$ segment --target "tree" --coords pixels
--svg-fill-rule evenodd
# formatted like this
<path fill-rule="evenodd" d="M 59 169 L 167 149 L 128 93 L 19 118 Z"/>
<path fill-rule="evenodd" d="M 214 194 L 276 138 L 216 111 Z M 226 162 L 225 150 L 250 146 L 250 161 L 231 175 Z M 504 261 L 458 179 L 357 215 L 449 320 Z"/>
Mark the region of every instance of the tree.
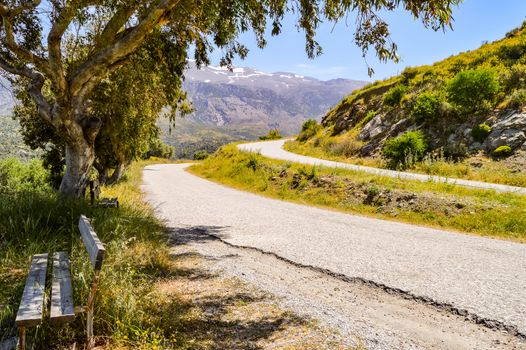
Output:
<path fill-rule="evenodd" d="M 272 24 L 272 35 L 279 35 L 284 14 L 293 10 L 298 16 L 297 27 L 305 31 L 307 55 L 313 57 L 322 51 L 315 39 L 316 30 L 323 19 L 334 22 L 346 17 L 353 10 L 359 18 L 354 38 L 365 54 L 371 45 L 381 60 L 396 59 L 396 45 L 390 41 L 388 27 L 378 14 L 379 10 L 393 10 L 400 6 L 420 18 L 425 25 L 437 30 L 450 25 L 452 6 L 461 0 L 352 0 L 298 1 L 275 0 L 253 1 L 207 0 L 22 0 L 2 0 L 0 4 L 0 17 L 2 21 L 0 36 L 0 68 L 12 75 L 27 78 L 27 91 L 37 108 L 38 116 L 48 123 L 64 140 L 66 168 L 60 187 L 61 195 L 78 198 L 83 195 L 91 168 L 95 160 L 95 142 L 106 116 L 97 115 L 91 105 L 90 95 L 109 75 L 127 64 L 135 52 L 151 40 L 156 39 L 163 43 L 158 56 L 167 60 L 176 58 L 174 67 L 178 75 L 182 76 L 188 49 L 194 47 L 194 57 L 198 65 L 209 63 L 208 54 L 215 46 L 225 51 L 221 64 L 229 65 L 235 56 L 246 57 L 248 49 L 236 40 L 240 33 L 252 30 L 260 47 L 265 47 L 265 30 L 269 19 Z M 65 48 L 64 43 L 69 36 L 81 49 L 81 55 Z"/>
<path fill-rule="evenodd" d="M 154 49 L 159 43 L 155 43 L 146 46 L 133 55 L 128 64 L 120 68 L 99 84 L 89 96 L 93 115 L 104 121 L 95 141 L 95 156 L 94 167 L 98 171 L 100 183 L 112 184 L 117 182 L 123 175 L 128 165 L 134 160 L 145 155 L 152 145 L 159 143 L 159 129 L 156 122 L 164 107 L 174 105 L 183 113 L 190 111 L 184 103 L 186 95 L 181 89 L 181 78 L 171 74 L 171 66 L 158 59 Z M 39 113 L 27 93 L 26 80 L 15 82 L 14 86 L 20 104 L 15 107 L 15 116 L 20 122 L 25 143 L 34 149 L 39 148 L 43 150 L 44 165 L 51 170 L 53 180 L 62 175 L 65 162 L 65 143 L 60 134 L 35 115 Z M 164 154 L 168 154 L 170 150 L 166 149 Z"/>

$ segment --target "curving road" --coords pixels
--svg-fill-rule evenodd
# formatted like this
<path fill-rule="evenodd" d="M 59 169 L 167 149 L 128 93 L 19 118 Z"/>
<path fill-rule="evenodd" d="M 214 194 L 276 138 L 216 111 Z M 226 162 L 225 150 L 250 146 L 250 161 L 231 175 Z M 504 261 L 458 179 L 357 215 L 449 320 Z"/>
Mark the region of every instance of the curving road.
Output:
<path fill-rule="evenodd" d="M 354 277 L 404 291 L 414 296 L 428 298 L 440 304 L 449 304 L 474 316 L 512 327 L 522 334 L 526 333 L 526 245 L 453 233 L 411 225 L 346 214 L 275 200 L 236 190 L 199 178 L 185 171 L 188 165 L 175 164 L 147 166 L 144 171 L 144 187 L 149 201 L 157 207 L 160 216 L 167 220 L 168 225 L 176 230 L 204 232 L 214 234 L 230 244 L 255 248 L 278 255 L 298 264 L 312 266 L 350 277 Z"/>
<path fill-rule="evenodd" d="M 238 148 L 245 151 L 260 152 L 263 156 L 305 164 L 342 168 L 395 178 L 414 180 L 425 182 L 430 181 L 448 183 L 473 188 L 494 190 L 498 192 L 506 192 L 526 195 L 526 188 L 506 185 L 459 179 L 435 176 L 382 169 L 320 159 L 301 155 L 286 151 L 282 148 L 284 143 L 289 140 L 283 139 L 282 140 L 242 144 L 238 145 Z"/>

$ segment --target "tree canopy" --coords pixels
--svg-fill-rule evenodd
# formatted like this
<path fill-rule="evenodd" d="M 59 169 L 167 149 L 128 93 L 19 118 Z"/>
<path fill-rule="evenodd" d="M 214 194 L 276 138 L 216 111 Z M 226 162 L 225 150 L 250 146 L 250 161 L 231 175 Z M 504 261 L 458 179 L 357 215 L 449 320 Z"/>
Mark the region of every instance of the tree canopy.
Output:
<path fill-rule="evenodd" d="M 25 78 L 27 93 L 35 105 L 37 115 L 59 134 L 65 145 L 66 171 L 60 187 L 61 194 L 78 198 L 83 195 L 90 170 L 95 160 L 95 144 L 102 127 L 111 118 L 93 98 L 111 74 L 131 63 L 138 52 L 150 48 L 156 60 L 166 67 L 177 83 L 181 81 L 191 47 L 197 64 L 209 64 L 209 53 L 217 48 L 223 51 L 222 65 L 230 65 L 235 56 L 245 57 L 249 50 L 237 39 L 241 33 L 250 31 L 254 33 L 259 47 L 265 47 L 266 30 L 269 25 L 271 35 L 278 35 L 282 30 L 282 22 L 286 13 L 293 12 L 297 17 L 297 28 L 305 33 L 307 56 L 313 57 L 322 53 L 322 49 L 316 41 L 316 31 L 322 21 L 336 22 L 349 16 L 357 17 L 354 39 L 365 55 L 371 47 L 381 60 L 397 60 L 396 45 L 390 40 L 388 24 L 380 18 L 381 11 L 391 11 L 401 8 L 420 18 L 424 26 L 437 30 L 451 25 L 452 9 L 461 0 L 326 0 L 322 1 L 252 0 L 46 0 L 0 0 L 0 17 L 2 21 L 0 32 L 0 67 L 10 75 Z M 182 95 L 178 86 L 169 85 L 162 87 L 174 116 Z"/>

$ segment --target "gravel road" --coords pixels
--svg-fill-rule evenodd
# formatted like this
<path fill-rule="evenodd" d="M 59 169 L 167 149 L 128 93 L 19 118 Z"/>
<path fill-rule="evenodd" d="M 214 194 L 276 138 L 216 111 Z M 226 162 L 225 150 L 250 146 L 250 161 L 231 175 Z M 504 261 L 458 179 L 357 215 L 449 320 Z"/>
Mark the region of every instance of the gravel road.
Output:
<path fill-rule="evenodd" d="M 320 159 L 301 155 L 286 151 L 282 148 L 284 143 L 289 140 L 283 139 L 282 140 L 261 142 L 243 144 L 237 145 L 240 150 L 259 152 L 264 156 L 272 158 L 306 164 L 342 168 L 370 173 L 389 177 L 420 181 L 425 182 L 429 181 L 449 183 L 472 188 L 489 189 L 499 192 L 507 192 L 526 195 L 526 188 L 467 180 L 420 174 L 396 171 L 356 165 L 351 164 Z"/>
<path fill-rule="evenodd" d="M 261 249 L 300 265 L 316 267 L 344 277 L 357 278 L 383 286 L 442 305 L 448 305 L 481 320 L 511 328 L 525 336 L 526 328 L 526 245 L 453 233 L 405 224 L 340 213 L 266 198 L 225 187 L 190 174 L 184 170 L 187 165 L 149 165 L 144 172 L 144 186 L 148 200 L 158 208 L 159 213 L 175 230 L 194 230 L 215 235 L 230 244 Z"/>
<path fill-rule="evenodd" d="M 178 255 L 182 251 L 196 252 L 207 259 L 211 273 L 226 277 L 234 277 L 271 294 L 282 310 L 289 310 L 300 317 L 318 320 L 324 327 L 335 331 L 333 349 L 340 349 L 362 344 L 369 350 L 417 349 L 430 350 L 490 350 L 516 350 L 526 348 L 526 341 L 502 331 L 491 329 L 468 321 L 463 317 L 414 300 L 402 298 L 398 295 L 389 293 L 382 289 L 359 282 L 348 282 L 315 270 L 296 266 L 273 256 L 253 249 L 236 247 L 222 241 L 208 237 L 202 229 L 181 229 L 173 228 L 170 235 L 177 244 L 173 245 L 172 252 Z M 292 345 L 289 349 L 298 349 Z M 275 348 L 281 348 L 277 343 Z"/>

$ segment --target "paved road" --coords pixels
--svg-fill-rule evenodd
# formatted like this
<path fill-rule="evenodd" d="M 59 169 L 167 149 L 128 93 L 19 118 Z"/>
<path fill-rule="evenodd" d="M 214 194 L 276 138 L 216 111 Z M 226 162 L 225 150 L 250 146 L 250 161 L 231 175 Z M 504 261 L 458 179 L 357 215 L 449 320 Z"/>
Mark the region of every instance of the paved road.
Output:
<path fill-rule="evenodd" d="M 225 187 L 190 174 L 184 170 L 186 165 L 151 165 L 144 170 L 144 187 L 149 199 L 158 209 L 161 216 L 174 228 L 204 231 L 218 235 L 231 244 L 257 248 L 272 253 L 301 264 L 314 266 L 351 277 L 357 277 L 402 290 L 417 296 L 430 298 L 439 303 L 450 304 L 480 317 L 516 327 L 522 334 L 526 333 L 526 245 L 453 233 L 410 225 L 345 214 L 266 198 Z"/>
<path fill-rule="evenodd" d="M 264 156 L 272 158 L 313 165 L 322 165 L 322 166 L 343 168 L 375 174 L 389 177 L 420 181 L 425 182 L 429 181 L 450 183 L 472 188 L 491 189 L 500 192 L 509 192 L 519 194 L 526 195 L 526 188 L 513 186 L 458 179 L 435 176 L 382 169 L 320 159 L 301 155 L 286 151 L 282 147 L 287 140 L 272 141 L 251 143 L 237 145 L 242 150 L 259 152 Z"/>

